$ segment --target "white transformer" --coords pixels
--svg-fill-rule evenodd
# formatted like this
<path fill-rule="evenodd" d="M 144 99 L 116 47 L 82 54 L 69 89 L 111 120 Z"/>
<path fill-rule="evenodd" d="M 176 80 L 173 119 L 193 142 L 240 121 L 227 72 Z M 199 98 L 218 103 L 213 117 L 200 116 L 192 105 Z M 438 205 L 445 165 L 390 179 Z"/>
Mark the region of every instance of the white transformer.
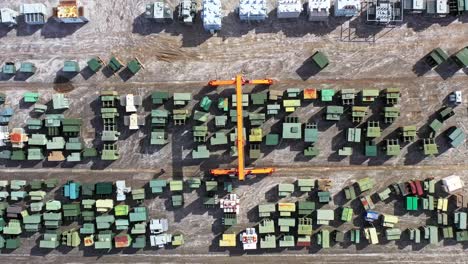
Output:
<path fill-rule="evenodd" d="M 301 0 L 280 0 L 278 1 L 277 14 L 278 18 L 298 18 L 300 15 L 302 11 L 302 4 Z"/>

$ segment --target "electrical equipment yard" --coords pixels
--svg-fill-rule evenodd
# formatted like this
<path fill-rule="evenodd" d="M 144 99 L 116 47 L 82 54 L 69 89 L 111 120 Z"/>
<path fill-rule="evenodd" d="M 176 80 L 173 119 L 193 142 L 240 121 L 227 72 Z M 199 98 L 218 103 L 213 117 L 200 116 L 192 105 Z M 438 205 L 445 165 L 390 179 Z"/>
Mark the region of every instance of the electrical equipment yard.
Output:
<path fill-rule="evenodd" d="M 124 115 L 118 116 L 118 159 L 111 161 L 101 160 L 101 156 L 76 162 L 39 160 L 0 160 L 0 180 L 58 179 L 58 185 L 44 196 L 44 201 L 55 199 L 67 203 L 61 187 L 69 181 L 87 183 L 124 181 L 134 190 L 146 188 L 146 197 L 142 202 L 126 201 L 132 207 L 147 206 L 150 218 L 168 219 L 170 234 L 183 234 L 184 245 L 160 249 L 147 246 L 144 250 L 130 248 L 102 251 L 82 245 L 76 248 L 62 246 L 52 250 L 38 247 L 44 232 L 21 234 L 21 247 L 11 251 L 2 251 L 2 259 L 9 262 L 136 262 L 169 262 L 222 263 L 248 261 L 258 263 L 284 260 L 290 262 L 364 262 L 462 261 L 467 258 L 466 243 L 443 238 L 441 230 L 437 246 L 426 241 L 417 244 L 410 240 L 406 229 L 437 224 L 438 213 L 420 209 L 415 213 L 406 210 L 406 199 L 394 194 L 384 202 L 376 198 L 374 212 L 398 216 L 396 227 L 404 231 L 398 241 L 385 240 L 385 229 L 376 224 L 381 242 L 372 246 L 362 231 L 360 244 L 352 243 L 347 233 L 344 242 L 337 242 L 330 236 L 331 248 L 321 248 L 316 239 L 322 229 L 345 231 L 366 226 L 363 215 L 365 211 L 359 200 L 346 201 L 343 189 L 366 177 L 374 178 L 376 184 L 364 194 L 373 196 L 394 183 L 457 175 L 468 185 L 468 150 L 466 142 L 453 148 L 445 131 L 454 126 L 468 134 L 467 94 L 468 90 L 468 71 L 451 62 L 432 69 L 423 61 L 426 56 L 439 46 L 451 56 L 468 45 L 468 13 L 458 17 L 430 17 L 406 14 L 401 25 L 387 27 L 366 23 L 366 16 L 347 18 L 330 16 L 327 23 L 309 22 L 304 13 L 298 20 L 278 20 L 275 3 L 267 1 L 268 16 L 255 23 L 241 21 L 235 10 L 240 1 L 222 1 L 222 29 L 215 36 L 205 31 L 198 15 L 191 27 L 178 22 L 158 23 L 145 18 L 146 7 L 151 1 L 105 0 L 82 0 L 78 7 L 84 7 L 85 24 L 64 24 L 48 22 L 40 28 L 19 24 L 15 28 L 0 27 L 1 68 L 7 62 L 31 62 L 38 69 L 29 77 L 1 75 L 0 92 L 7 96 L 4 105 L 14 109 L 8 125 L 9 129 L 25 127 L 34 105 L 26 102 L 25 93 L 39 93 L 39 103 L 52 107 L 52 95 L 61 92 L 69 99 L 69 108 L 63 111 L 65 118 L 81 118 L 81 139 L 84 147 L 102 147 L 101 92 L 114 91 L 120 96 L 131 94 L 143 100 L 135 113 L 147 121 L 132 131 L 124 125 Z M 282 100 L 280 113 L 274 117 L 267 114 L 261 126 L 263 137 L 258 158 L 251 158 L 250 143 L 245 145 L 245 168 L 274 168 L 276 172 L 267 176 L 246 177 L 245 181 L 219 176 L 218 193 L 222 199 L 226 195 L 224 181 L 232 182 L 232 191 L 240 200 L 236 224 L 225 227 L 223 211 L 217 206 L 208 209 L 204 199 L 214 194 L 204 189 L 205 181 L 218 179 L 210 177 L 210 169 L 237 169 L 237 158 L 230 155 L 236 137 L 223 146 L 213 146 L 208 143 L 218 130 L 214 117 L 226 114 L 229 134 L 237 127 L 229 113 L 217 108 L 219 98 L 229 98 L 229 110 L 236 86 L 209 87 L 208 80 L 230 80 L 240 73 L 247 79 L 273 79 L 272 86 L 246 85 L 241 90 L 253 100 L 252 95 L 276 91 L 285 98 L 297 87 L 301 99 L 300 106 L 291 106 L 294 111 L 285 113 Z M 315 201 L 318 209 L 334 210 L 334 219 L 326 226 L 313 224 L 312 246 L 249 250 L 243 250 L 239 237 L 247 228 L 259 226 L 258 204 L 303 201 L 309 198 Z M 355 106 L 369 106 L 363 121 L 354 124 L 350 106 L 346 106 L 338 121 L 326 121 L 326 106 L 343 106 L 340 92 L 355 89 Z M 191 115 L 184 125 L 174 125 L 174 100 L 170 98 L 155 107 L 150 96 L 156 91 L 167 92 L 170 97 L 175 93 L 189 93 L 191 98 L 183 108 Z M 302 129 L 308 124 L 315 123 L 318 131 L 316 141 L 311 145 L 303 134 L 300 139 L 283 139 L 283 123 L 289 117 L 297 117 Z M 316 188 L 310 193 L 298 191 L 297 179 L 331 179 L 330 202 L 324 205 L 317 203 Z M 160 195 L 148 195 L 149 183 L 153 179 L 183 180 L 182 207 L 174 207 L 174 193 L 167 186 Z M 91 58 L 100 57 L 107 65 L 113 55 L 125 65 L 133 60 L 138 73 L 111 72 L 106 65 L 94 72 L 85 66 Z M 194 111 L 203 111 L 201 103 L 206 95 L 212 102 L 208 112 L 206 143 L 194 142 L 193 127 L 202 125 L 194 119 Z M 430 126 L 440 110 L 447 105 L 449 93 L 462 91 L 463 102 L 453 107 L 454 115 L 443 122 L 440 128 Z M 398 116 L 393 122 L 385 123 L 384 109 L 388 106 L 384 92 L 390 88 L 399 88 Z M 366 156 L 366 128 L 370 120 L 380 121 L 381 135 L 375 139 L 377 156 Z M 164 130 L 153 130 L 151 113 L 153 109 L 166 110 L 169 114 Z M 430 137 L 432 130 L 438 131 L 434 138 L 439 154 L 425 155 L 422 140 Z M 416 126 L 418 140 L 404 145 L 400 131 L 404 126 Z M 325 54 L 330 64 L 320 70 L 314 67 L 310 58 L 317 50 Z M 366 89 L 379 89 L 380 97 L 372 104 L 361 104 L 362 91 Z M 219 247 L 221 236 L 236 233 L 237 247 Z M 153 131 L 167 135 L 167 145 L 149 145 Z M 293 193 L 284 198 L 278 197 L 278 184 L 294 184 Z M 208 145 L 209 158 L 194 159 L 193 150 L 202 145 Z M 362 128 L 362 140 L 347 141 L 348 128 Z M 350 207 L 355 211 L 351 222 L 340 222 L 342 207 Z M 63 75 L 64 61 L 76 61 L 81 70 Z M 334 89 L 333 103 L 319 100 L 323 89 Z M 387 139 L 399 139 L 401 151 L 386 150 Z M 317 100 L 305 100 L 301 91 L 312 88 L 317 90 Z M 266 104 L 243 107 L 250 113 L 266 113 Z M 250 141 L 252 120 L 244 116 L 246 142 Z M 269 145 L 264 139 L 269 134 L 279 134 L 279 145 Z M 17 1 L 3 0 L 0 7 L 19 9 Z M 204 180 L 196 191 L 187 185 L 194 177 Z M 46 4 L 50 14 L 59 1 L 32 1 Z M 81 226 L 81 221 L 63 224 L 61 231 Z M 320 152 L 311 158 L 303 151 L 311 146 Z M 168 6 L 176 11 L 179 1 L 168 0 Z M 438 184 L 435 192 L 444 193 Z M 28 94 L 28 100 L 34 100 L 34 94 Z M 451 210 L 448 222 L 453 223 Z M 346 147 L 353 149 L 349 156 Z M 23 206 L 30 201 L 19 201 Z M 259 242 L 264 234 L 258 234 Z"/>

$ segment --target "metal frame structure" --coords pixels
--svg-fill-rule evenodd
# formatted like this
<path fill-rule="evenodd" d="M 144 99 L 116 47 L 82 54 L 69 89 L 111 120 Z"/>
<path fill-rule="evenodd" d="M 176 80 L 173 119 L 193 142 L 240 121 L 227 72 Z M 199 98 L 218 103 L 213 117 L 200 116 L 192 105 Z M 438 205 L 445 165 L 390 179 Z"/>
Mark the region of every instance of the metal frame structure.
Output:
<path fill-rule="evenodd" d="M 235 79 L 231 80 L 212 80 L 207 84 L 212 87 L 236 85 L 236 101 L 237 129 L 238 132 L 236 140 L 238 159 L 238 169 L 223 169 L 219 168 L 210 170 L 210 173 L 214 176 L 228 175 L 233 176 L 237 175 L 239 180 L 241 181 L 245 180 L 245 175 L 258 174 L 271 174 L 276 170 L 273 168 L 245 168 L 244 146 L 245 144 L 242 133 L 244 126 L 243 126 L 242 91 L 242 86 L 247 84 L 260 85 L 271 85 L 274 81 L 270 79 L 254 80 L 247 80 L 242 77 L 242 74 L 237 74 Z"/>
<path fill-rule="evenodd" d="M 372 0 L 366 2 L 366 15 L 367 21 L 371 22 L 375 22 L 387 24 L 393 22 L 403 22 L 403 12 L 404 14 L 403 6 L 403 2 L 400 0 Z M 397 13 L 398 9 L 400 11 Z"/>

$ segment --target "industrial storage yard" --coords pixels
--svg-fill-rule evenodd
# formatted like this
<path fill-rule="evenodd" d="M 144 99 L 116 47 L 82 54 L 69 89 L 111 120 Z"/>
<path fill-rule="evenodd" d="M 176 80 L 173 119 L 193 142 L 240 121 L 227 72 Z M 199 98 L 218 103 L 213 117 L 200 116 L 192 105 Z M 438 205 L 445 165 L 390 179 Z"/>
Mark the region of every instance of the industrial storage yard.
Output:
<path fill-rule="evenodd" d="M 447 136 L 455 126 L 465 135 L 468 131 L 467 95 L 468 71 L 450 60 L 432 69 L 423 61 L 430 52 L 439 47 L 451 56 L 468 45 L 468 15 L 439 17 L 422 14 L 405 14 L 403 22 L 384 26 L 366 21 L 366 15 L 351 17 L 329 16 L 326 21 L 310 22 L 304 13 L 299 19 L 278 20 L 275 0 L 267 3 L 268 17 L 263 21 L 241 22 L 236 11 L 240 1 L 222 1 L 222 29 L 214 35 L 205 31 L 199 14 L 191 27 L 178 22 L 157 23 L 144 17 L 145 7 L 151 1 L 133 0 L 96 1 L 82 0 L 87 24 L 63 24 L 49 19 L 42 27 L 19 23 L 14 27 L 0 26 L 0 62 L 33 63 L 38 70 L 29 77 L 1 74 L 0 90 L 6 97 L 2 107 L 11 107 L 13 113 L 8 123 L 8 129 L 26 127 L 26 120 L 34 116 L 36 105 L 25 102 L 25 93 L 38 93 L 37 103 L 53 108 L 53 94 L 62 93 L 69 101 L 68 109 L 60 112 L 66 118 L 81 119 L 80 135 L 84 148 L 102 149 L 104 125 L 101 119 L 102 95 L 112 90 L 117 97 L 132 94 L 143 101 L 136 114 L 147 122 L 134 131 L 124 125 L 125 107 L 119 107 L 117 148 L 120 156 L 114 160 L 102 160 L 100 155 L 74 162 L 48 160 L 47 151 L 42 160 L 12 160 L 0 159 L 0 181 L 23 180 L 30 184 L 35 180 L 59 179 L 42 198 L 44 202 L 55 199 L 66 205 L 72 199 L 61 191 L 72 182 L 84 184 L 125 180 L 126 186 L 136 190 L 144 188 L 145 199 L 132 199 L 128 192 L 126 202 L 131 208 L 147 206 L 149 219 L 168 219 L 168 233 L 183 235 L 183 245 L 160 248 L 147 246 L 142 249 L 128 247 L 97 250 L 93 247 L 61 245 L 54 249 L 38 247 L 44 236 L 45 226 L 38 232 L 25 232 L 20 235 L 21 246 L 15 250 L 2 249 L 2 258 L 10 262 L 149 262 L 180 262 L 221 263 L 247 261 L 258 263 L 276 261 L 364 262 L 465 261 L 468 232 L 454 223 L 458 213 L 466 213 L 466 199 L 456 209 L 454 195 L 450 196 L 448 209 L 423 209 L 423 202 L 431 196 L 440 204 L 450 195 L 442 190 L 441 179 L 454 175 L 468 183 L 468 151 L 465 141 L 455 147 Z M 251 158 L 250 143 L 245 146 L 246 167 L 271 167 L 277 169 L 272 175 L 249 177 L 244 181 L 220 176 L 217 191 L 207 191 L 211 169 L 237 167 L 238 159 L 230 154 L 235 141 L 220 147 L 209 144 L 217 132 L 232 133 L 236 125 L 228 113 L 217 107 L 219 98 L 229 98 L 236 93 L 235 85 L 214 87 L 208 85 L 209 80 L 232 80 L 240 72 L 246 79 L 273 79 L 273 85 L 244 85 L 245 94 L 282 93 L 284 100 L 299 91 L 300 105 L 289 114 L 282 110 L 276 116 L 267 115 L 260 126 L 264 137 L 260 144 L 261 154 L 256 158 Z M 307 200 L 315 202 L 316 209 L 333 210 L 334 219 L 327 225 L 317 225 L 315 211 L 311 245 L 270 248 L 243 249 L 239 236 L 250 227 L 257 227 L 259 241 L 265 237 L 258 229 L 262 221 L 258 206 L 267 203 L 294 203 Z M 341 106 L 344 89 L 354 89 L 356 105 L 368 105 L 367 115 L 361 122 L 352 123 L 352 106 L 346 106 L 336 121 L 326 120 L 327 106 Z M 89 59 L 99 57 L 107 64 L 113 55 L 126 63 L 137 58 L 144 67 L 132 76 L 125 71 L 114 74 L 106 67 L 94 73 L 86 66 Z M 240 200 L 236 223 L 230 227 L 221 223 L 225 217 L 219 205 L 207 208 L 206 198 L 224 198 L 231 188 Z M 303 128 L 306 123 L 317 124 L 317 139 L 311 144 L 303 139 L 285 139 L 283 124 L 288 117 L 297 117 Z M 166 92 L 171 97 L 176 93 L 191 94 L 183 108 L 193 115 L 183 125 L 175 125 L 173 121 L 174 98 L 170 98 L 162 104 L 153 104 L 153 92 Z M 397 241 L 390 241 L 380 219 L 374 223 L 363 219 L 366 210 L 399 217 L 397 228 L 403 232 Z M 151 111 L 157 109 L 171 113 L 163 128 L 167 136 L 167 144 L 151 145 L 152 123 Z M 385 96 L 389 88 L 399 88 L 399 116 L 392 122 L 384 123 Z M 414 192 L 405 198 L 392 183 L 408 182 L 408 188 L 417 181 L 429 183 L 432 178 L 436 180 L 435 193 L 425 187 L 424 195 Z M 373 140 L 378 149 L 376 155 L 367 155 L 365 146 L 368 121 L 379 121 L 383 132 Z M 331 179 L 331 188 L 300 191 L 300 180 Z M 206 96 L 212 101 L 207 120 L 195 122 L 193 111 L 203 111 L 200 105 Z M 344 189 L 352 185 L 363 190 L 358 180 L 372 182 L 372 187 L 347 200 Z M 194 142 L 193 129 L 203 123 L 208 127 L 207 143 Z M 415 126 L 418 140 L 403 144 L 401 129 L 406 126 Z M 318 70 L 311 57 L 318 51 L 326 55 L 330 65 Z M 362 103 L 362 90 L 379 90 L 381 96 L 369 104 Z M 423 139 L 433 138 L 439 150 L 431 156 L 423 152 Z M 431 126 L 447 105 L 454 114 L 435 128 Z M 219 245 L 224 234 L 236 234 L 236 246 L 227 248 Z M 375 227 L 381 242 L 375 245 L 364 234 L 364 228 Z M 388 155 L 386 141 L 399 138 L 402 150 Z M 209 145 L 209 158 L 194 158 L 194 149 L 201 145 Z M 63 73 L 64 61 L 77 61 L 80 70 L 71 74 Z M 349 128 L 361 128 L 363 138 L 349 143 Z M 450 105 L 449 94 L 459 90 L 463 95 L 462 104 Z M 150 181 L 167 180 L 167 187 L 159 193 L 152 190 Z M 82 221 L 65 221 L 58 229 L 62 232 L 82 225 Z M 358 197 L 373 196 L 375 208 L 364 208 Z M 329 248 L 317 242 L 324 229 L 330 231 Z M 336 93 L 331 102 L 320 100 L 321 92 L 332 88 Z M 266 103 L 260 106 L 250 105 L 244 109 L 251 113 L 266 113 Z M 228 125 L 220 130 L 216 125 L 215 116 L 227 115 Z M 437 227 L 438 239 L 426 237 L 424 226 Z M 420 227 L 421 243 L 416 243 L 407 230 Z M 307 89 L 316 89 L 319 98 L 312 100 L 302 99 Z M 19 1 L 3 0 L 0 6 L 19 10 Z M 419 210 L 407 209 L 410 196 L 419 199 Z M 354 213 L 351 221 L 342 220 L 343 208 L 352 208 Z M 44 3 L 50 11 L 59 1 L 24 1 L 20 3 Z M 361 242 L 351 241 L 350 231 L 361 229 Z M 265 142 L 268 134 L 281 135 L 277 145 Z M 319 192 L 328 192 L 330 202 L 318 203 Z M 8 202 L 28 208 L 32 199 L 13 201 Z M 170 181 L 184 181 L 182 190 L 174 191 Z M 304 151 L 311 145 L 319 153 L 308 157 Z M 347 232 L 343 242 L 335 241 L 337 231 Z M 174 195 L 182 195 L 183 206 L 175 207 Z M 379 194 L 388 187 L 392 194 L 384 200 Z M 275 235 L 278 242 L 287 236 L 277 228 Z M 250 119 L 245 117 L 246 137 L 250 135 Z M 168 0 L 169 8 L 176 9 L 180 1 Z M 453 227 L 451 239 L 447 233 L 448 226 Z M 280 195 L 283 188 L 288 190 L 286 195 Z M 458 231 L 465 240 L 458 241 Z M 450 224 L 443 223 L 444 214 Z M 197 185 L 193 179 L 203 179 Z M 456 194 L 463 195 L 466 188 Z"/>

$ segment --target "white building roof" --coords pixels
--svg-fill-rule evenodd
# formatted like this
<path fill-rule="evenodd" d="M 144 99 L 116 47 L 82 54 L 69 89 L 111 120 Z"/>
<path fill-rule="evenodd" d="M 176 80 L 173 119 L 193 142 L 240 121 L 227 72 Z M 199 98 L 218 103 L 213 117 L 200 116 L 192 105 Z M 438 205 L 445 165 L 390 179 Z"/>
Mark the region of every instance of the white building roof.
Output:
<path fill-rule="evenodd" d="M 463 188 L 463 184 L 464 185 L 459 176 L 455 175 L 451 175 L 442 179 L 442 183 L 443 187 L 446 192 L 451 193 Z"/>
<path fill-rule="evenodd" d="M 165 246 L 164 245 L 168 244 L 172 239 L 172 236 L 169 234 L 161 234 L 159 235 L 152 235 L 150 236 L 150 240 L 151 246 L 157 246 L 161 248 Z"/>
<path fill-rule="evenodd" d="M 309 0 L 308 5 L 308 9 L 310 10 L 319 9 L 317 10 L 326 9 L 328 10 L 331 6 L 331 2 L 328 0 Z"/>
<path fill-rule="evenodd" d="M 9 140 L 9 130 L 8 126 L 0 126 L 0 146 L 5 146 L 7 141 Z"/>
<path fill-rule="evenodd" d="M 126 184 L 125 180 L 118 180 L 120 181 L 116 181 L 116 185 L 117 197 L 116 196 L 117 201 L 125 201 L 126 199 L 126 193 L 132 192 L 131 191 L 131 187 L 127 187 Z"/>
<path fill-rule="evenodd" d="M 134 103 L 134 98 L 133 94 L 127 94 L 126 97 L 126 112 L 136 112 L 137 110 Z"/>
<path fill-rule="evenodd" d="M 448 4 L 447 0 L 437 0 L 436 5 L 436 13 L 441 14 L 448 14 Z"/>
<path fill-rule="evenodd" d="M 32 4 L 22 4 L 20 7 L 20 13 L 23 14 L 33 14 L 38 13 L 46 15 L 48 15 L 47 9 L 45 5 L 41 3 L 36 3 Z"/>
<path fill-rule="evenodd" d="M 413 0 L 413 9 L 418 10 L 423 10 L 424 8 L 424 0 Z"/>
<path fill-rule="evenodd" d="M 280 13 L 294 13 L 299 12 L 299 14 L 302 10 L 302 5 L 301 0 L 279 0 L 278 3 L 278 7 L 277 12 Z"/>
<path fill-rule="evenodd" d="M 330 0 L 309 0 L 307 7 L 307 11 L 309 19 L 309 21 L 323 21 L 327 20 L 330 14 L 330 10 L 331 4 Z"/>
<path fill-rule="evenodd" d="M 242 233 L 240 238 L 243 245 L 243 249 L 246 250 L 253 250 L 257 249 L 257 245 L 258 237 L 256 233 L 255 228 L 247 228 L 245 232 L 243 233 Z"/>
<path fill-rule="evenodd" d="M 222 14 L 221 11 L 221 1 L 219 0 L 203 0 L 203 11 L 202 16 L 204 28 L 207 30 L 219 30 L 221 27 Z"/>
<path fill-rule="evenodd" d="M 0 11 L 0 23 L 8 23 L 15 24 L 17 23 L 16 18 L 18 16 L 18 12 L 8 8 L 1 8 Z"/>
<path fill-rule="evenodd" d="M 239 203 L 240 205 L 240 200 L 236 194 L 229 194 L 225 197 L 226 198 L 220 199 L 220 208 L 223 209 L 223 212 L 230 213 L 234 213 L 239 214 L 240 208 Z"/>
<path fill-rule="evenodd" d="M 361 6 L 361 1 L 359 0 L 336 0 L 335 3 L 335 9 L 340 9 L 338 10 L 345 9 L 351 9 L 360 10 Z"/>
<path fill-rule="evenodd" d="M 151 234 L 159 234 L 164 232 L 168 230 L 168 220 L 166 219 L 151 219 L 150 222 L 150 230 Z"/>
<path fill-rule="evenodd" d="M 168 4 L 163 0 L 162 0 L 149 4 L 147 4 L 146 9 L 145 15 L 146 17 L 155 19 L 159 20 L 166 19 L 172 19 L 173 15 L 172 14 L 172 10 Z"/>
<path fill-rule="evenodd" d="M 251 17 L 254 19 L 264 19 L 267 17 L 267 13 L 266 0 L 240 0 L 239 7 L 239 15 L 241 19 L 248 19 Z"/>
<path fill-rule="evenodd" d="M 154 2 L 153 13 L 153 17 L 156 18 L 164 18 L 164 4 L 161 0 L 161 2 Z"/>
<path fill-rule="evenodd" d="M 129 130 L 137 130 L 139 129 L 138 122 L 138 115 L 135 113 L 134 113 L 129 116 Z"/>
<path fill-rule="evenodd" d="M 125 106 L 126 108 L 126 112 L 136 112 L 137 110 L 137 108 L 136 107 L 141 105 L 142 103 L 142 97 L 138 95 L 128 94 L 126 95 L 122 95 L 120 98 L 121 106 Z"/>

